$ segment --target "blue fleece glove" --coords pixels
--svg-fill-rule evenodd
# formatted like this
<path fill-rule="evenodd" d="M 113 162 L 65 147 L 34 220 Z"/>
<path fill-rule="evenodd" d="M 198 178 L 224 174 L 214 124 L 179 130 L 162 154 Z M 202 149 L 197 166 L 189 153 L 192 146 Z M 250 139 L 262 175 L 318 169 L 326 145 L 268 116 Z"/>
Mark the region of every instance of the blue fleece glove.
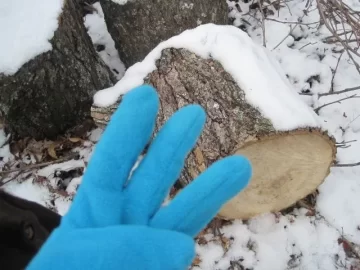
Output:
<path fill-rule="evenodd" d="M 239 156 L 228 157 L 214 164 L 181 192 L 166 206 L 161 206 L 169 190 L 179 176 L 187 154 L 193 148 L 205 122 L 205 114 L 201 107 L 196 105 L 186 106 L 174 114 L 161 130 L 151 145 L 146 155 L 129 179 L 130 173 L 137 159 L 150 139 L 154 127 L 159 104 L 156 92 L 151 86 L 141 86 L 125 95 L 121 104 L 113 116 L 95 150 L 80 187 L 68 212 L 63 218 L 60 226 L 51 235 L 27 269 L 31 270 L 40 269 L 104 269 L 108 270 L 131 269 L 167 269 L 186 269 L 191 263 L 195 254 L 193 237 L 201 231 L 216 214 L 224 203 L 240 191 L 247 185 L 251 175 L 251 167 L 247 159 Z"/>

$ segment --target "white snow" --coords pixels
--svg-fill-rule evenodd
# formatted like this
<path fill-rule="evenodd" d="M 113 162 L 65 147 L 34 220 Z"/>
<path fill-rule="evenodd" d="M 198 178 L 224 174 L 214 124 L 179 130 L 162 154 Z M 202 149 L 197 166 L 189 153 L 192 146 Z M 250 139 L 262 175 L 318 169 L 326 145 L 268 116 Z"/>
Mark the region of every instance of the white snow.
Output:
<path fill-rule="evenodd" d="M 10 193 L 25 199 L 36 202 L 44 206 L 49 206 L 48 201 L 50 200 L 51 196 L 49 193 L 48 189 L 44 186 L 39 185 L 35 185 L 33 184 L 33 180 L 34 179 L 31 178 L 19 183 L 15 181 L 12 181 L 5 185 L 4 190 L 5 190 Z"/>
<path fill-rule="evenodd" d="M 117 4 L 122 5 L 126 4 L 128 1 L 129 0 L 109 0 L 107 1 L 111 1 Z"/>
<path fill-rule="evenodd" d="M 89 140 L 93 142 L 97 142 L 100 138 L 103 132 L 103 129 L 97 128 L 93 130 L 92 131 L 89 135 Z"/>
<path fill-rule="evenodd" d="M 8 137 L 5 133 L 6 132 L 2 129 L 0 129 L 0 147 L 2 147 L 5 143 L 7 141 Z"/>
<path fill-rule="evenodd" d="M 120 59 L 113 40 L 109 33 L 108 34 L 106 23 L 105 23 L 103 11 L 99 2 L 97 2 L 92 5 L 98 11 L 91 14 L 86 15 L 84 19 L 85 20 L 84 24 L 88 31 L 89 36 L 90 36 L 95 47 L 95 49 L 99 50 L 98 47 L 104 46 L 104 50 L 98 51 L 98 53 L 101 58 L 108 66 L 118 80 L 121 79 L 125 72 L 125 67 Z"/>
<path fill-rule="evenodd" d="M 134 87 L 142 84 L 145 77 L 155 69 L 155 61 L 161 57 L 161 51 L 166 48 L 184 48 L 189 50 L 204 58 L 212 58 L 220 62 L 226 71 L 230 73 L 240 87 L 244 90 L 246 99 L 250 103 L 261 111 L 263 115 L 271 120 L 275 128 L 279 130 L 290 130 L 298 127 L 315 126 L 319 125 L 315 114 L 298 96 L 293 90 L 282 71 L 280 66 L 268 51 L 251 40 L 244 32 L 233 26 L 223 26 L 211 24 L 206 24 L 184 32 L 161 43 L 151 52 L 147 56 L 142 62 L 137 63 L 128 69 L 123 78 L 113 87 L 97 92 L 94 97 L 94 104 L 98 106 L 107 106 L 115 103 L 120 95 L 129 91 Z"/>
<path fill-rule="evenodd" d="M 10 147 L 8 143 L 7 145 L 6 143 L 9 138 L 9 135 L 6 135 L 3 129 L 0 129 L 0 166 L 13 159 L 13 156 L 10 151 Z"/>
<path fill-rule="evenodd" d="M 52 49 L 52 45 L 49 41 L 53 36 L 55 31 L 58 27 L 58 17 L 62 10 L 63 0 L 17 0 L 5 1 L 0 1 L 0 31 L 1 35 L 0 50 L 0 74 L 11 75 L 17 72 L 21 66 L 38 55 Z"/>

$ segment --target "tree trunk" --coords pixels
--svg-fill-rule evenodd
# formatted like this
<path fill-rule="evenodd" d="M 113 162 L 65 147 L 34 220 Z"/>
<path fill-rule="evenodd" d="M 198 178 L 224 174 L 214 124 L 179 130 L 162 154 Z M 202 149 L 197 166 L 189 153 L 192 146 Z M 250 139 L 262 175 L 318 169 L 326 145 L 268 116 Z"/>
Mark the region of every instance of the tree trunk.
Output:
<path fill-rule="evenodd" d="M 251 161 L 253 168 L 253 177 L 249 186 L 224 206 L 219 215 L 224 218 L 237 218 L 246 219 L 261 213 L 285 209 L 314 191 L 323 181 L 328 174 L 335 157 L 336 149 L 334 140 L 318 128 L 297 128 L 285 132 L 275 130 L 271 120 L 263 116 L 259 110 L 247 102 L 245 92 L 239 87 L 230 74 L 225 71 L 219 62 L 209 59 L 201 59 L 193 53 L 183 49 L 165 49 L 156 64 L 157 69 L 146 77 L 145 82 L 151 84 L 157 89 L 161 102 L 155 134 L 171 115 L 180 108 L 187 104 L 194 103 L 200 104 L 205 110 L 207 114 L 207 121 L 203 132 L 194 150 L 189 155 L 179 181 L 185 186 L 201 173 L 212 163 L 222 158 L 236 153 L 244 155 Z M 92 107 L 92 116 L 98 124 L 104 126 L 117 105 L 107 108 Z M 284 102 L 281 98 L 277 100 Z"/>
<path fill-rule="evenodd" d="M 5 123 L 12 133 L 20 137 L 29 136 L 38 139 L 46 137 L 51 138 L 82 122 L 86 118 L 90 116 L 89 112 L 92 102 L 92 96 L 98 90 L 111 86 L 114 81 L 110 72 L 106 66 L 98 56 L 94 49 L 90 38 L 86 32 L 78 3 L 74 0 L 65 0 L 62 14 L 58 17 L 59 25 L 51 41 L 52 50 L 39 55 L 22 66 L 14 75 L 8 76 L 0 73 L 0 112 Z"/>
<path fill-rule="evenodd" d="M 226 1 L 220 0 L 199 0 L 195 1 L 175 0 L 142 0 L 122 1 L 126 4 L 118 4 L 111 0 L 100 0 L 106 22 L 109 32 L 113 38 L 121 59 L 127 68 L 137 62 L 141 61 L 147 54 L 161 42 L 186 30 L 191 29 L 201 24 L 212 23 L 222 25 L 228 23 L 228 7 Z"/>

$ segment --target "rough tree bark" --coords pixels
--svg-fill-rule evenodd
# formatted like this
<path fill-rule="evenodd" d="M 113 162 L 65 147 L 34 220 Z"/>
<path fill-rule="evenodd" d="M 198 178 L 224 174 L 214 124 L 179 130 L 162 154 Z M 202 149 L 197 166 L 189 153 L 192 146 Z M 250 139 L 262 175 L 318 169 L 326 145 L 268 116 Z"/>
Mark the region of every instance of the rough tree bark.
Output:
<path fill-rule="evenodd" d="M 114 40 L 121 59 L 127 68 L 128 67 L 141 60 L 154 48 L 161 42 L 184 31 L 195 27 L 201 24 L 212 23 L 222 25 L 228 23 L 228 8 L 226 1 L 218 0 L 198 0 L 194 1 L 182 0 L 129 0 L 123 5 L 118 4 L 110 0 L 101 0 L 100 2 L 103 9 L 106 23 L 109 31 Z"/>
<path fill-rule="evenodd" d="M 14 75 L 8 76 L 0 73 L 0 116 L 5 120 L 5 124 L 13 134 L 22 137 L 30 136 L 37 139 L 46 137 L 52 138 L 79 123 L 90 116 L 89 112 L 92 102 L 92 96 L 98 90 L 111 86 L 114 82 L 111 73 L 95 52 L 90 38 L 86 32 L 78 3 L 74 0 L 65 0 L 62 14 L 58 17 L 59 25 L 51 41 L 53 50 L 39 55 L 22 66 Z"/>
<path fill-rule="evenodd" d="M 209 59 L 202 59 L 185 49 L 165 49 L 156 64 L 157 69 L 146 77 L 145 82 L 150 84 L 157 88 L 161 103 L 154 136 L 167 119 L 177 110 L 187 104 L 192 103 L 200 104 L 205 110 L 207 114 L 207 121 L 203 132 L 196 146 L 187 159 L 185 167 L 179 180 L 184 187 L 215 161 L 235 153 L 242 154 L 249 158 L 253 166 L 253 178 L 247 189 L 239 194 L 225 205 L 218 215 L 224 218 L 239 218 L 246 219 L 261 213 L 285 209 L 314 191 L 329 173 L 329 169 L 335 159 L 336 149 L 334 140 L 321 130 L 316 128 L 299 128 L 287 131 L 276 131 L 270 119 L 263 116 L 258 109 L 247 103 L 245 92 L 239 87 L 230 74 L 225 71 L 219 62 Z M 119 104 L 106 108 L 92 107 L 92 115 L 98 125 L 103 126 L 109 121 L 111 115 Z"/>

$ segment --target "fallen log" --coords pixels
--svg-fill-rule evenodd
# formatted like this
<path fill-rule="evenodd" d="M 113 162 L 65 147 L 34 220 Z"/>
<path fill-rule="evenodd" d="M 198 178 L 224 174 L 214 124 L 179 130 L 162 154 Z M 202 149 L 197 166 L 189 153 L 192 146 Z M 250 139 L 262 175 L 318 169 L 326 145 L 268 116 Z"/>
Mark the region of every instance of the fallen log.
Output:
<path fill-rule="evenodd" d="M 207 39 L 203 46 L 210 48 L 207 55 L 203 52 L 197 54 L 185 49 L 176 49 L 172 47 L 190 47 L 176 43 L 170 43 L 158 48 L 162 55 L 158 57 L 158 51 L 152 55 L 157 62 L 144 79 L 144 82 L 152 85 L 157 89 L 161 103 L 154 136 L 169 117 L 178 109 L 188 104 L 195 103 L 200 104 L 207 112 L 207 121 L 203 132 L 195 148 L 189 155 L 179 180 L 184 187 L 188 184 L 211 164 L 224 157 L 234 154 L 244 155 L 251 161 L 253 168 L 253 179 L 247 188 L 227 203 L 219 212 L 219 216 L 228 219 L 237 218 L 246 219 L 262 213 L 279 211 L 290 206 L 314 191 L 324 180 L 335 159 L 336 149 L 334 139 L 321 129 L 316 115 L 291 88 L 275 64 L 262 47 L 255 45 L 244 33 L 227 27 L 207 26 L 178 36 L 180 41 L 191 35 L 200 40 L 206 35 Z M 105 96 L 110 97 L 119 90 L 125 92 L 129 90 L 129 80 L 137 67 L 128 70 L 129 77 L 125 74 L 124 81 L 120 81 L 113 89 L 107 89 L 98 93 L 92 108 L 92 117 L 99 126 L 105 126 L 116 108 L 121 102 L 121 98 L 116 102 L 108 105 Z M 217 51 L 216 46 L 231 44 L 227 50 L 225 46 L 223 51 Z M 150 62 L 150 56 L 144 60 L 144 65 Z"/>

